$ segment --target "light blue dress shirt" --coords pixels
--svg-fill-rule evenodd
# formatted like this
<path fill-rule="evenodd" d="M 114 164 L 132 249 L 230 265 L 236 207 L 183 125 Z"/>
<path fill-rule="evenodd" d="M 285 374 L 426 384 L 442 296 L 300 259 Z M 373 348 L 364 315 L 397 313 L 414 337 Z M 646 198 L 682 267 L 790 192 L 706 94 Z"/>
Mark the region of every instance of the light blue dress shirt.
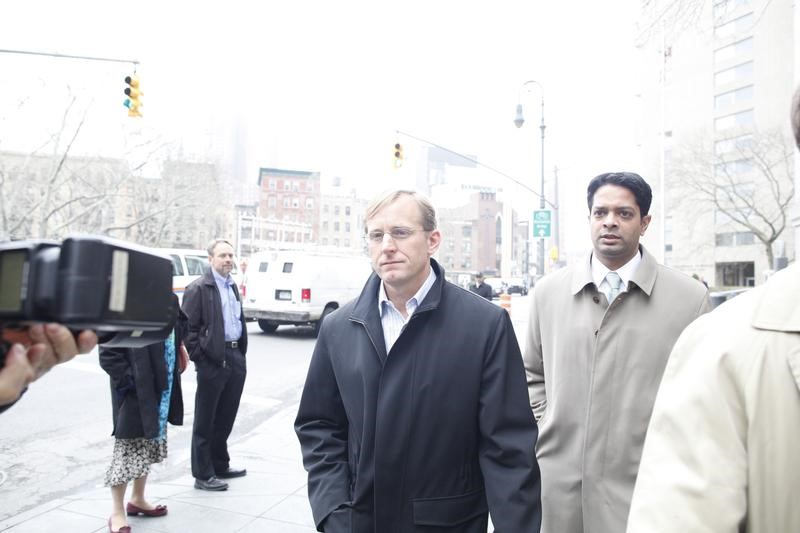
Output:
<path fill-rule="evenodd" d="M 218 289 L 220 294 L 226 342 L 234 341 L 238 341 L 242 334 L 241 313 L 241 308 L 234 292 L 233 287 L 234 282 L 229 274 L 225 279 L 215 270 L 211 268 Z"/>
<path fill-rule="evenodd" d="M 406 304 L 406 313 L 408 318 L 404 318 L 391 301 L 387 298 L 383 282 L 380 283 L 378 301 L 379 309 L 386 347 L 387 354 L 389 353 L 393 345 L 412 316 L 431 288 L 437 278 L 432 268 L 431 268 L 428 276 L 418 291 L 410 298 Z"/>

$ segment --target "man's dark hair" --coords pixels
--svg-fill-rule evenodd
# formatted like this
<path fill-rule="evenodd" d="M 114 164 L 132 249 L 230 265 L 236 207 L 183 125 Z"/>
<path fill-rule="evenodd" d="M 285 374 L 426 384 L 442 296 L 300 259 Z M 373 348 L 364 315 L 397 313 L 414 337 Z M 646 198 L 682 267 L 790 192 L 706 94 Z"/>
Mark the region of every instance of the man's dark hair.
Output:
<path fill-rule="evenodd" d="M 605 185 L 616 185 L 629 189 L 634 195 L 642 217 L 647 216 L 652 200 L 652 191 L 650 187 L 641 176 L 635 173 L 628 172 L 603 173 L 593 178 L 590 182 L 587 189 L 587 197 L 589 210 L 591 211 L 593 204 L 593 199 L 596 192 L 599 188 Z"/>

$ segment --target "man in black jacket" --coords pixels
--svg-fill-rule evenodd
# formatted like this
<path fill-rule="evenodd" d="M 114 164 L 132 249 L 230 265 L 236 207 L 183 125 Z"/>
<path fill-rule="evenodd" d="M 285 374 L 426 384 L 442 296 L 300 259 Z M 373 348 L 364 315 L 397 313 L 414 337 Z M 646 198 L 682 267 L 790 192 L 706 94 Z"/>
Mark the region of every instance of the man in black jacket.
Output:
<path fill-rule="evenodd" d="M 484 277 L 482 273 L 478 273 L 476 276 L 476 280 L 474 285 L 469 289 L 472 291 L 488 300 L 492 301 L 492 287 L 485 282 Z"/>
<path fill-rule="evenodd" d="M 365 216 L 365 233 L 374 271 L 360 296 L 325 318 L 315 347 L 295 424 L 307 472 L 309 499 L 318 532 L 403 533 L 443 530 L 464 533 L 486 533 L 489 511 L 497 532 L 538 533 L 541 513 L 539 472 L 534 450 L 538 431 L 529 406 L 521 354 L 508 314 L 501 308 L 446 281 L 443 269 L 431 258 L 442 242 L 433 207 L 424 197 L 409 191 L 394 191 L 371 205 Z"/>
<path fill-rule="evenodd" d="M 182 307 L 188 318 L 188 329 L 185 344 L 197 371 L 197 381 L 191 455 L 192 469 L 196 488 L 204 490 L 227 490 L 228 484 L 221 479 L 245 476 L 247 470 L 231 468 L 227 444 L 237 413 L 246 375 L 247 330 L 237 287 L 230 274 L 234 264 L 233 246 L 227 241 L 217 238 L 208 247 L 210 267 L 202 276 L 186 287 Z"/>

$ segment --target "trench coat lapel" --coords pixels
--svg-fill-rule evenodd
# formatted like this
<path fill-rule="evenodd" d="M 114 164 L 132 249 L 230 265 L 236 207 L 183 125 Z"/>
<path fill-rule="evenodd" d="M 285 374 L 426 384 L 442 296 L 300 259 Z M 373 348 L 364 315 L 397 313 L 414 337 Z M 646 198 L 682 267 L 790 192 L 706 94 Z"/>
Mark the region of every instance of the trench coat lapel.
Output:
<path fill-rule="evenodd" d="M 378 302 L 377 295 L 380 285 L 380 279 L 374 272 L 366 283 L 364 288 L 358 298 L 351 314 L 349 320 L 362 324 L 365 328 L 382 365 L 386 362 L 387 356 L 386 345 L 380 316 L 378 310 Z"/>
<path fill-rule="evenodd" d="M 646 295 L 650 296 L 654 286 L 657 275 L 658 264 L 654 257 L 640 244 L 639 248 L 642 255 L 642 260 L 630 279 L 630 283 L 634 284 L 642 290 Z M 581 268 L 577 268 L 573 271 L 571 283 L 571 291 L 574 296 L 580 293 L 586 285 L 594 285 L 591 266 L 592 253 L 590 252 L 584 257 Z"/>

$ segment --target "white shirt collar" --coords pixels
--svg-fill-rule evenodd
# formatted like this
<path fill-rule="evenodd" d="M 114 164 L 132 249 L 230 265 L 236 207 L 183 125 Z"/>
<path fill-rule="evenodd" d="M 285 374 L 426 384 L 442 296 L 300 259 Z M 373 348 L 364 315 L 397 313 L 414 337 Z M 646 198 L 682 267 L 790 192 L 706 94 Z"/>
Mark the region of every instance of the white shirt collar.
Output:
<path fill-rule="evenodd" d="M 410 298 L 406 304 L 406 309 L 409 319 L 412 313 L 424 299 L 436 280 L 436 276 L 433 268 L 430 268 L 428 276 L 418 291 Z M 378 296 L 379 315 L 383 316 L 385 305 L 384 307 L 384 302 L 393 305 L 386 295 L 383 279 L 380 284 Z"/>
<path fill-rule="evenodd" d="M 634 275 L 642 260 L 641 249 L 624 265 L 616 270 L 622 281 L 621 290 L 626 292 L 630 278 Z M 592 277 L 596 287 L 601 291 L 606 292 L 606 286 L 609 284 L 604 280 L 610 270 L 600 261 L 595 259 L 592 253 L 591 263 Z"/>

